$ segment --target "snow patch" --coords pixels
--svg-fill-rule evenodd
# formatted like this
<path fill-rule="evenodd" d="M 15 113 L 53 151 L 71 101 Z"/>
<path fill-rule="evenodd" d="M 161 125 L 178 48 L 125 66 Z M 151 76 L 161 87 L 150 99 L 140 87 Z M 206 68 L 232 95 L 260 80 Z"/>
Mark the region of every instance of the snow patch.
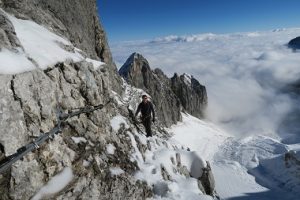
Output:
<path fill-rule="evenodd" d="M 183 76 L 184 83 L 189 86 L 191 86 L 191 82 L 192 76 L 188 74 L 184 73 Z"/>
<path fill-rule="evenodd" d="M 124 116 L 118 115 L 114 117 L 110 120 L 111 127 L 112 127 L 114 131 L 118 131 L 120 128 L 122 123 L 123 124 L 125 125 L 125 128 L 129 128 L 129 127 L 126 121 L 126 118 L 122 117 Z"/>
<path fill-rule="evenodd" d="M 71 137 L 72 140 L 77 144 L 82 143 L 80 142 L 85 143 L 88 141 L 83 137 Z"/>
<path fill-rule="evenodd" d="M 173 133 L 173 137 L 170 139 L 183 145 L 188 148 L 189 148 L 193 151 L 197 151 L 201 157 L 205 160 L 212 161 L 214 155 L 220 147 L 224 142 L 230 135 L 223 130 L 219 128 L 215 125 L 209 122 L 206 122 L 190 115 L 181 112 L 182 118 L 182 122 L 178 122 L 177 124 L 172 126 L 168 131 Z"/>
<path fill-rule="evenodd" d="M 83 166 L 86 167 L 90 166 L 90 162 L 86 160 L 83 160 Z"/>
<path fill-rule="evenodd" d="M 114 167 L 110 168 L 110 171 L 111 175 L 116 175 L 117 176 L 121 174 L 125 173 L 124 170 L 120 169 L 122 168 L 117 167 Z"/>
<path fill-rule="evenodd" d="M 71 168 L 67 167 L 63 169 L 64 170 L 55 176 L 51 178 L 51 179 L 46 185 L 42 187 L 39 191 L 32 199 L 33 200 L 38 200 L 43 199 L 49 197 L 54 194 L 57 193 L 63 189 L 72 181 L 73 177 L 73 173 Z"/>
<path fill-rule="evenodd" d="M 68 59 L 74 60 L 74 62 L 82 60 L 83 56 L 78 52 L 75 49 L 71 43 L 65 39 L 53 33 L 47 29 L 30 20 L 17 19 L 17 18 L 8 14 L 9 19 L 13 23 L 17 36 L 21 43 L 27 55 L 35 61 L 42 69 L 46 69 L 48 66 L 52 66 L 58 62 L 62 62 Z M 71 49 L 67 52 L 63 47 Z"/>
<path fill-rule="evenodd" d="M 27 59 L 27 57 L 24 52 L 20 49 L 15 51 L 11 51 L 6 49 L 1 49 L 0 52 L 0 61 L 1 59 L 0 66 L 0 74 L 14 74 L 29 71 L 36 69 L 36 68 L 32 62 Z"/>
<path fill-rule="evenodd" d="M 92 63 L 95 70 L 99 69 L 99 68 L 105 64 L 106 63 L 96 60 L 91 59 L 89 58 L 84 59 L 88 62 Z"/>
<path fill-rule="evenodd" d="M 116 147 L 112 144 L 108 144 L 106 147 L 106 150 L 108 154 L 114 154 L 115 152 Z"/>
<path fill-rule="evenodd" d="M 206 163 L 201 158 L 198 153 L 185 150 L 174 150 L 176 145 L 180 145 L 174 141 L 166 141 L 155 136 L 151 138 L 147 138 L 143 135 L 136 133 L 131 133 L 127 132 L 127 133 L 131 139 L 134 150 L 132 154 L 132 161 L 137 161 L 140 170 L 136 172 L 135 177 L 140 180 L 146 181 L 149 186 L 153 186 L 153 190 L 155 195 L 154 199 L 195 199 L 199 200 L 208 199 L 212 199 L 212 197 L 202 194 L 198 186 L 197 178 L 201 177 L 203 167 L 206 167 Z M 142 144 L 151 145 L 151 150 L 146 150 L 144 157 L 139 150 L 136 140 L 136 136 Z M 185 166 L 188 171 L 187 177 L 176 170 L 178 165 Z M 165 180 L 163 176 L 164 172 L 169 175 L 170 180 Z M 189 172 L 193 176 L 189 177 Z"/>

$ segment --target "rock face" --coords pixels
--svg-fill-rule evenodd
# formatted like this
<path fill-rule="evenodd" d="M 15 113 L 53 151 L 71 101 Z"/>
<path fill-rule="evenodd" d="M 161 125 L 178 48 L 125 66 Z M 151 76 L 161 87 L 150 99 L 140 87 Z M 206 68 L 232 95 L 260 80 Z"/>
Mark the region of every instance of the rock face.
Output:
<path fill-rule="evenodd" d="M 69 0 L 62 1 L 52 0 L 2 0 L 2 7 L 7 11 L 15 15 L 19 18 L 30 19 L 42 25 L 46 25 L 54 31 L 66 37 L 78 48 L 84 51 L 90 57 L 95 59 L 98 57 L 107 63 L 112 63 L 112 59 L 105 34 L 105 33 L 99 22 L 97 14 L 96 0 L 81 0 L 77 1 Z"/>
<path fill-rule="evenodd" d="M 134 108 L 137 104 L 142 91 L 124 83 L 117 72 L 111 56 L 104 31 L 99 23 L 96 11 L 96 0 L 65 1 L 51 0 L 0 0 L 0 6 L 7 12 L 13 14 L 19 18 L 32 20 L 70 40 L 76 46 L 81 49 L 86 56 L 106 62 L 106 64 L 97 67 L 85 58 L 77 62 L 69 60 L 53 64 L 44 70 L 40 68 L 24 73 L 9 75 L 0 74 L 0 166 L 9 155 L 15 153 L 19 148 L 31 142 L 36 138 L 54 128 L 57 123 L 57 116 L 60 109 L 65 113 L 69 111 L 75 111 L 82 107 L 93 106 L 110 102 L 101 110 L 71 118 L 64 124 L 62 132 L 17 162 L 5 173 L 0 175 L 0 200 L 42 199 L 145 199 L 153 196 L 155 192 L 145 179 L 138 180 L 135 176 L 138 170 L 149 162 L 153 162 L 154 155 L 159 153 L 162 148 L 173 153 L 180 148 L 159 137 L 149 140 L 130 122 L 130 107 Z M 140 56 L 133 55 L 129 63 L 133 63 L 137 70 L 132 70 L 133 84 L 145 89 L 157 100 L 156 105 L 163 124 L 170 125 L 180 120 L 180 113 L 182 105 L 191 105 L 191 103 L 182 104 L 172 88 L 182 87 L 176 80 L 173 84 L 159 69 L 152 71 L 147 61 Z M 0 9 L 0 54 L 3 49 L 11 51 L 16 51 L 23 48 L 12 24 L 4 13 Z M 171 176 L 183 175 L 191 179 L 190 170 L 180 161 L 181 165 L 174 168 L 175 172 L 165 167 L 155 160 L 159 167 L 153 172 L 161 172 L 162 180 L 173 181 Z M 199 193 L 208 194 L 213 190 L 210 176 L 204 174 L 199 181 Z M 183 90 L 178 89 L 181 93 L 185 92 L 191 95 L 200 87 L 197 83 L 194 87 Z M 167 131 L 156 125 L 157 136 L 168 137 Z M 55 191 L 47 190 L 47 183 L 57 186 L 67 180 L 65 184 Z M 182 148 L 181 153 L 185 155 L 190 153 Z M 146 160 L 149 152 L 153 155 L 150 160 Z M 169 192 L 166 186 L 162 194 Z M 198 172 L 206 171 L 199 167 Z M 54 182 L 58 176 L 60 181 Z"/>
<path fill-rule="evenodd" d="M 11 176 L 8 180 L 10 184 L 1 189 L 7 199 L 30 199 L 53 175 L 67 167 L 71 167 L 75 178 L 69 188 L 74 192 L 57 195 L 57 199 L 126 199 L 145 198 L 151 196 L 151 191 L 145 183 L 137 181 L 131 176 L 139 167 L 130 158 L 131 142 L 126 134 L 119 135 L 111 130 L 110 118 L 119 112 L 114 102 L 100 111 L 70 119 L 61 135 L 56 136 L 55 140 L 41 147 L 36 153 L 32 153 L 25 157 L 24 161 L 16 163 L 12 169 L 11 173 L 5 176 Z M 56 120 L 57 106 L 60 105 L 63 110 L 69 110 L 87 105 L 95 105 L 107 102 L 110 97 L 108 66 L 95 71 L 90 63 L 84 62 L 77 63 L 58 63 L 54 68 L 43 71 L 39 70 L 11 76 L 7 75 L 0 75 L 1 83 L 0 87 L 1 99 L 0 103 L 1 143 L 4 147 L 7 155 L 13 153 L 20 147 L 28 143 L 32 138 L 50 130 L 55 126 Z M 125 172 L 122 176 L 115 177 L 110 175 L 110 167 L 119 167 Z M 105 147 L 109 144 L 113 144 L 117 149 L 114 155 L 107 155 Z M 71 137 L 80 137 L 85 138 L 87 142 L 76 144 Z M 7 183 L 7 179 L 1 178 L 0 182 Z"/>
<path fill-rule="evenodd" d="M 119 73 L 130 84 L 136 87 L 141 88 L 151 95 L 153 101 L 156 107 L 159 119 L 164 125 L 169 126 L 181 120 L 181 113 L 182 109 L 197 117 L 203 117 L 207 102 L 207 96 L 205 87 L 203 86 L 195 79 L 186 75 L 181 75 L 180 77 L 176 74 L 170 79 L 159 69 L 151 70 L 148 62 L 141 54 L 133 53 L 127 60 L 124 65 L 120 68 Z"/>
<path fill-rule="evenodd" d="M 170 87 L 170 81 L 160 70 L 152 71 L 147 60 L 140 54 L 134 53 L 128 59 L 125 64 L 121 67 L 119 71 L 120 75 L 124 77 L 128 82 L 130 84 L 136 87 L 144 90 L 151 95 L 153 103 L 155 104 L 155 109 L 157 113 L 158 120 L 164 124 L 164 125 L 169 126 L 181 120 L 181 115 L 180 113 L 181 109 L 181 105 L 179 100 L 174 93 Z"/>
<path fill-rule="evenodd" d="M 80 49 L 89 57 L 94 59 L 98 59 L 110 65 L 109 71 L 112 78 L 111 85 L 116 92 L 121 92 L 120 86 L 122 82 L 120 78 L 116 76 L 117 68 L 113 62 L 111 53 L 108 44 L 105 32 L 99 20 L 97 11 L 96 0 L 79 0 L 75 1 L 71 0 L 66 0 L 62 1 L 56 0 L 2 0 L 1 7 L 6 11 L 22 19 L 30 19 L 41 25 L 45 26 L 56 33 L 63 36 L 71 41 L 76 47 Z M 13 34 L 6 34 L 12 39 Z M 0 25 L 2 21 L 0 17 Z M 0 38 L 1 36 L 1 30 L 0 32 Z M 18 44 L 16 40 L 16 45 Z"/>
<path fill-rule="evenodd" d="M 295 38 L 290 41 L 289 40 L 288 46 L 293 49 L 296 50 L 296 49 L 300 49 L 300 37 L 297 37 Z"/>
<path fill-rule="evenodd" d="M 186 74 L 179 76 L 177 74 L 173 74 L 175 75 L 171 78 L 171 87 L 174 92 L 179 99 L 184 109 L 190 114 L 200 118 L 203 118 L 205 113 L 204 112 L 207 105 L 207 95 L 205 86 L 201 85 L 193 76 L 190 76 Z"/>

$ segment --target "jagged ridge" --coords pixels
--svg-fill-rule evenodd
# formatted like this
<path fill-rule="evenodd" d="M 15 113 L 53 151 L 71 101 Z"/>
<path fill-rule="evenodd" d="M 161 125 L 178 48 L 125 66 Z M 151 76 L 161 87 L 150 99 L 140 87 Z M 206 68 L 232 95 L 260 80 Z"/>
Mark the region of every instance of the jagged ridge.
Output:
<path fill-rule="evenodd" d="M 173 77 L 170 79 L 159 69 L 151 70 L 149 63 L 143 56 L 137 53 L 133 53 L 127 60 L 124 65 L 120 68 L 119 73 L 130 84 L 136 87 L 143 89 L 152 96 L 152 100 L 156 106 L 156 111 L 157 109 L 159 119 L 164 125 L 169 126 L 181 120 L 181 116 L 180 112 L 183 110 L 197 117 L 204 117 L 205 110 L 207 105 L 207 99 L 206 88 L 202 85 L 192 76 L 182 75 L 180 77 L 175 73 Z"/>

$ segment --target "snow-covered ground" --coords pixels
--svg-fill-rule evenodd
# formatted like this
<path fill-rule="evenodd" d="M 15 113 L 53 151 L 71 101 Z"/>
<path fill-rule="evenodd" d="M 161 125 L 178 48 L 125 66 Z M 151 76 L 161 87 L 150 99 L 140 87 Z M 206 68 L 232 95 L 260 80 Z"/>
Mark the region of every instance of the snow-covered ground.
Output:
<path fill-rule="evenodd" d="M 128 133 L 132 141 L 132 145 L 135 150 L 131 158 L 137 161 L 140 169 L 136 174 L 137 179 L 145 180 L 154 189 L 155 195 L 154 199 L 196 199 L 194 200 L 210 199 L 210 197 L 202 194 L 197 186 L 194 172 L 201 174 L 201 167 L 205 166 L 205 160 L 210 162 L 216 183 L 216 190 L 221 199 L 248 199 L 269 200 L 273 199 L 294 200 L 298 194 L 300 181 L 299 176 L 300 172 L 298 164 L 287 169 L 283 156 L 289 151 L 299 151 L 300 144 L 288 145 L 281 143 L 278 139 L 263 135 L 255 135 L 243 137 L 237 137 L 232 135 L 210 121 L 205 120 L 201 120 L 190 115 L 182 113 L 182 117 L 183 121 L 166 130 L 174 136 L 166 141 L 156 136 L 152 138 L 147 138 L 143 135 L 137 132 Z M 120 105 L 126 104 L 131 105 L 132 109 L 135 108 L 140 96 L 143 92 L 124 83 L 126 92 L 122 98 L 115 93 L 115 98 Z M 176 166 L 176 154 L 180 154 L 182 165 L 186 165 L 190 174 L 194 174 L 193 177 L 186 177 L 182 174 L 178 173 Z M 118 115 L 111 120 L 111 125 L 116 132 L 122 123 L 128 127 L 125 117 Z M 138 147 L 137 140 L 146 146 L 151 147 L 146 150 L 143 156 Z M 166 180 L 162 175 L 162 170 L 165 170 L 172 177 L 171 180 Z M 197 163 L 195 168 L 192 163 L 193 163 Z"/>
<path fill-rule="evenodd" d="M 183 114 L 183 121 L 169 129 L 175 135 L 168 141 L 178 143 L 194 151 L 204 159 L 211 162 L 216 181 L 216 189 L 221 198 L 242 200 L 247 199 L 255 199 L 268 200 L 275 199 L 292 200 L 299 199 L 300 193 L 300 164 L 299 151 L 300 143 L 299 104 L 300 100 L 299 95 L 291 94 L 285 90 L 288 85 L 298 81 L 300 77 L 300 52 L 289 49 L 286 44 L 292 39 L 300 35 L 300 28 L 280 29 L 271 31 L 225 34 L 204 34 L 188 36 L 170 36 L 146 41 L 132 41 L 110 45 L 117 65 L 121 66 L 133 51 L 143 54 L 152 67 L 160 67 L 168 76 L 172 76 L 174 72 L 191 74 L 206 86 L 208 94 L 208 121 L 202 121 L 191 116 Z M 291 160 L 287 162 L 287 152 L 294 152 Z"/>
<path fill-rule="evenodd" d="M 265 136 L 250 136 L 242 139 L 231 136 L 211 123 L 200 120 L 192 116 L 183 114 L 183 122 L 173 126 L 170 130 L 174 135 L 171 140 L 175 140 L 188 147 L 193 151 L 197 152 L 204 158 L 211 162 L 214 176 L 216 180 L 216 189 L 221 198 L 228 199 L 236 199 L 247 200 L 245 199 L 271 200 L 275 199 L 290 200 L 297 199 L 300 190 L 300 165 L 295 165 L 290 168 L 285 167 L 285 163 L 283 158 L 285 153 L 291 150 L 300 150 L 298 145 L 291 146 L 283 144 L 272 138 Z"/>

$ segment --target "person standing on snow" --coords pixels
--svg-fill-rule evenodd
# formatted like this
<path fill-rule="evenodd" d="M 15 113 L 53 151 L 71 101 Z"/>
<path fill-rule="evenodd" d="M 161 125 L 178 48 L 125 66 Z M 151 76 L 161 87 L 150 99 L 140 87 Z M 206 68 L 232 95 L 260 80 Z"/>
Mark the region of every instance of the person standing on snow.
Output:
<path fill-rule="evenodd" d="M 140 111 L 141 113 L 141 119 L 144 126 L 146 130 L 147 135 L 145 136 L 149 137 L 152 137 L 151 124 L 151 112 L 152 114 L 152 121 L 154 124 L 155 120 L 155 114 L 154 110 L 153 105 L 148 99 L 147 95 L 143 95 L 142 97 L 142 101 L 138 106 L 137 110 L 135 114 L 135 118 L 137 116 Z"/>

